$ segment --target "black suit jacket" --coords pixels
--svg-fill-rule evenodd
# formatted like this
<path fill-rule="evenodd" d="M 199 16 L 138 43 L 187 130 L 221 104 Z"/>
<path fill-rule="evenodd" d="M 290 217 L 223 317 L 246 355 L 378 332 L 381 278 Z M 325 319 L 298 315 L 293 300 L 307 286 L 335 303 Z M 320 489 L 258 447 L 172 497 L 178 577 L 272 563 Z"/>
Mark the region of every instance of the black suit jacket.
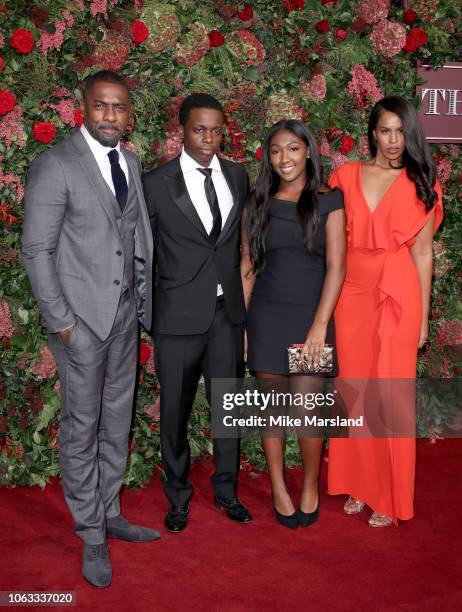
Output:
<path fill-rule="evenodd" d="M 144 191 L 154 239 L 155 284 L 154 289 L 153 332 L 176 335 L 204 334 L 211 325 L 216 305 L 216 291 L 218 280 L 222 285 L 226 307 L 231 320 L 237 325 L 245 320 L 245 310 L 240 272 L 240 218 L 248 193 L 248 179 L 245 167 L 220 158 L 220 165 L 233 197 L 233 205 L 216 245 L 212 243 L 189 196 L 178 157 L 144 175 Z"/>

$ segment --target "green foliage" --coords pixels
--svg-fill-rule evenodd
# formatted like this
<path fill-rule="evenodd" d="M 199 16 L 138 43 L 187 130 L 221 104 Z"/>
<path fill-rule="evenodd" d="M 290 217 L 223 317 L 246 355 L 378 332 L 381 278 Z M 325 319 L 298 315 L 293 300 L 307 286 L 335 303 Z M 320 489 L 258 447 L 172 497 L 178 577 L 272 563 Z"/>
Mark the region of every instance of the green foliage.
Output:
<path fill-rule="evenodd" d="M 434 65 L 462 59 L 460 3 L 438 0 L 436 13 L 405 28 L 420 27 L 427 32 L 428 42 L 412 54 L 401 51 L 388 60 L 374 48 L 370 36 L 373 26 L 365 25 L 361 32 L 355 30 L 357 0 L 342 0 L 324 5 L 318 0 L 305 0 L 305 9 L 286 12 L 283 1 L 249 0 L 255 16 L 250 22 L 242 22 L 231 9 L 243 7 L 243 3 L 184 0 L 145 0 L 142 12 L 137 14 L 135 0 L 111 0 L 109 12 L 92 14 L 93 1 L 87 0 L 81 10 L 76 0 L 6 0 L 0 28 L 1 90 L 12 91 L 18 105 L 7 117 L 0 115 L 0 280 L 1 328 L 5 334 L 0 340 L 0 485 L 45 485 L 47 478 L 58 473 L 59 394 L 56 375 L 49 368 L 44 378 L 35 373 L 42 362 L 46 338 L 38 323 L 38 312 L 19 255 L 23 197 L 27 169 L 34 158 L 56 142 L 45 145 L 33 138 L 34 122 L 51 120 L 58 132 L 56 140 L 70 135 L 74 119 L 56 108 L 66 100 L 78 107 L 77 91 L 84 77 L 100 66 L 119 70 L 129 79 L 133 103 L 133 127 L 126 142 L 140 153 L 145 169 L 178 153 L 176 114 L 180 98 L 195 90 L 209 91 L 224 103 L 227 116 L 226 157 L 245 164 L 253 180 L 259 167 L 254 154 L 263 138 L 268 118 L 302 113 L 321 144 L 327 142 L 329 151 L 322 156 L 327 168 L 343 159 L 339 151 L 342 135 L 352 135 L 356 146 L 345 160 L 367 155 L 364 139 L 368 113 L 374 100 L 368 99 L 358 106 L 348 91 L 353 68 L 360 63 L 375 77 L 382 94 L 400 94 L 415 101 L 416 61 L 424 59 Z M 435 280 L 432 292 L 431 340 L 419 358 L 418 373 L 423 376 L 460 376 L 462 333 L 457 336 L 458 322 L 462 322 L 461 290 L 462 254 L 460 245 L 462 210 L 462 157 L 457 146 L 433 147 L 444 189 L 446 219 L 435 244 Z M 154 374 L 141 366 L 126 482 L 132 487 L 147 483 L 160 463 L 159 423 L 146 413 L 159 392 Z M 201 387 L 189 425 L 192 454 L 195 458 L 211 451 L 209 410 Z M 191 39 L 189 26 L 200 22 L 207 31 L 220 30 L 225 44 L 199 52 L 194 41 L 190 43 L 191 60 L 187 65 L 180 61 L 177 44 Z M 19 53 L 10 46 L 11 35 L 18 28 L 27 28 L 35 39 L 31 53 Z M 301 87 L 318 74 L 325 76 L 327 95 L 321 101 L 302 94 Z M 266 467 L 259 440 L 245 440 L 242 444 L 244 455 L 259 469 Z M 419 425 L 431 432 L 434 420 L 448 417 L 444 402 L 433 402 Z M 150 38 L 137 46 L 132 40 L 129 27 L 137 18 L 145 21 L 150 31 Z M 287 465 L 298 463 L 297 441 L 289 439 L 286 450 Z M 402 23 L 403 3 L 392 0 L 389 21 Z M 331 31 L 323 35 L 314 28 L 320 19 L 328 19 Z M 245 41 L 234 45 L 236 31 L 244 31 Z M 55 36 L 58 28 L 67 19 L 61 38 Z M 337 40 L 338 29 L 346 31 L 345 40 Z M 48 38 L 47 51 L 37 46 Z M 69 92 L 56 95 L 57 88 L 66 88 Z M 11 316 L 13 331 L 7 326 Z"/>

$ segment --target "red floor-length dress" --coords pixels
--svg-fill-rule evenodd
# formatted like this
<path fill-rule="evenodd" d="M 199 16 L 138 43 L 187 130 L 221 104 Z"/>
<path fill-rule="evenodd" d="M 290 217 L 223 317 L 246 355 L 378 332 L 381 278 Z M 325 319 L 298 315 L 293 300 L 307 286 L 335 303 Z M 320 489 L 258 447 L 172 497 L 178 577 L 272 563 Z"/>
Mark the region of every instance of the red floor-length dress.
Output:
<path fill-rule="evenodd" d="M 416 372 L 416 361 L 422 314 L 421 290 L 417 271 L 410 252 L 417 234 L 435 212 L 434 231 L 438 228 L 443 216 L 440 187 L 436 185 L 438 201 L 434 209 L 426 214 L 424 204 L 417 198 L 415 186 L 403 169 L 384 195 L 372 213 L 362 191 L 362 165 L 359 161 L 341 166 L 331 177 L 330 185 L 343 190 L 347 222 L 348 243 L 345 280 L 335 312 L 336 333 L 340 379 L 374 378 L 393 379 L 415 378 Z M 413 518 L 414 477 L 415 471 L 415 440 L 408 438 L 362 438 L 339 439 L 332 438 L 329 445 L 328 493 L 333 494 L 348 494 L 363 501 L 375 511 L 390 517 L 396 522 Z"/>

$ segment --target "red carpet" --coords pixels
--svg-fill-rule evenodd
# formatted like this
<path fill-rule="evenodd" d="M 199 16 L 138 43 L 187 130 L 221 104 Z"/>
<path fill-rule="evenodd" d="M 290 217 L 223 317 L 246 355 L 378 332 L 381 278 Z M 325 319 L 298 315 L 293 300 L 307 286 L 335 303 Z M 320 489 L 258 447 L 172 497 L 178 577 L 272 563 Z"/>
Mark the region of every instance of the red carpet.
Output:
<path fill-rule="evenodd" d="M 169 612 L 205 610 L 226 612 L 262 610 L 294 611 L 343 610 L 461 611 L 462 607 L 462 531 L 461 526 L 462 490 L 460 479 L 462 468 L 462 440 L 446 440 L 433 445 L 419 440 L 415 519 L 396 528 L 373 530 L 366 525 L 367 513 L 350 518 L 340 511 L 345 497 L 321 496 L 320 521 L 310 528 L 292 532 L 276 524 L 272 515 L 266 473 L 254 479 L 245 473 L 241 477 L 240 495 L 252 512 L 255 522 L 246 526 L 234 524 L 211 506 L 210 465 L 202 463 L 192 470 L 195 490 L 189 526 L 183 534 L 173 535 L 166 532 L 162 521 L 167 505 L 157 478 L 147 489 L 124 491 L 123 511 L 132 521 L 160 528 L 164 538 L 158 543 L 132 544 L 111 540 L 110 546 L 114 581 L 109 589 L 95 590 L 81 578 L 80 543 L 74 532 L 57 480 L 42 493 L 40 489 L 1 489 L 0 590 L 76 591 L 78 609 Z M 287 475 L 292 491 L 299 493 L 300 473 L 295 469 Z M 320 489 L 325 492 L 325 472 Z"/>

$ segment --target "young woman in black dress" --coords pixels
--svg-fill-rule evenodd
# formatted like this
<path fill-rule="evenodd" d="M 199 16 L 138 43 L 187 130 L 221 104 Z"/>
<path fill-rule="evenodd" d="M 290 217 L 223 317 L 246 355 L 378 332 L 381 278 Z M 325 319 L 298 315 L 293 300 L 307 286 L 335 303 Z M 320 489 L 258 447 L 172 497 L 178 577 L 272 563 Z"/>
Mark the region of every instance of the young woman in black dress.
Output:
<path fill-rule="evenodd" d="M 289 376 L 287 346 L 296 343 L 303 344 L 302 352 L 309 362 L 318 363 L 325 343 L 335 346 L 335 333 L 332 315 L 344 278 L 346 242 L 342 191 L 321 187 L 319 160 L 313 135 L 300 120 L 284 120 L 271 127 L 264 142 L 261 166 L 256 185 L 242 219 L 242 247 L 241 272 L 248 315 L 247 329 L 248 365 L 261 384 L 272 384 L 268 379 L 280 387 L 284 378 L 292 392 L 323 392 L 324 379 L 318 375 Z M 265 431 L 262 438 L 272 488 L 273 504 L 278 522 L 287 527 L 307 526 L 317 520 L 319 503 L 318 483 L 322 438 L 298 437 L 304 473 L 300 512 L 296 511 L 284 481 L 284 438 Z M 334 370 L 331 375 L 336 375 L 337 366 L 334 348 Z"/>

